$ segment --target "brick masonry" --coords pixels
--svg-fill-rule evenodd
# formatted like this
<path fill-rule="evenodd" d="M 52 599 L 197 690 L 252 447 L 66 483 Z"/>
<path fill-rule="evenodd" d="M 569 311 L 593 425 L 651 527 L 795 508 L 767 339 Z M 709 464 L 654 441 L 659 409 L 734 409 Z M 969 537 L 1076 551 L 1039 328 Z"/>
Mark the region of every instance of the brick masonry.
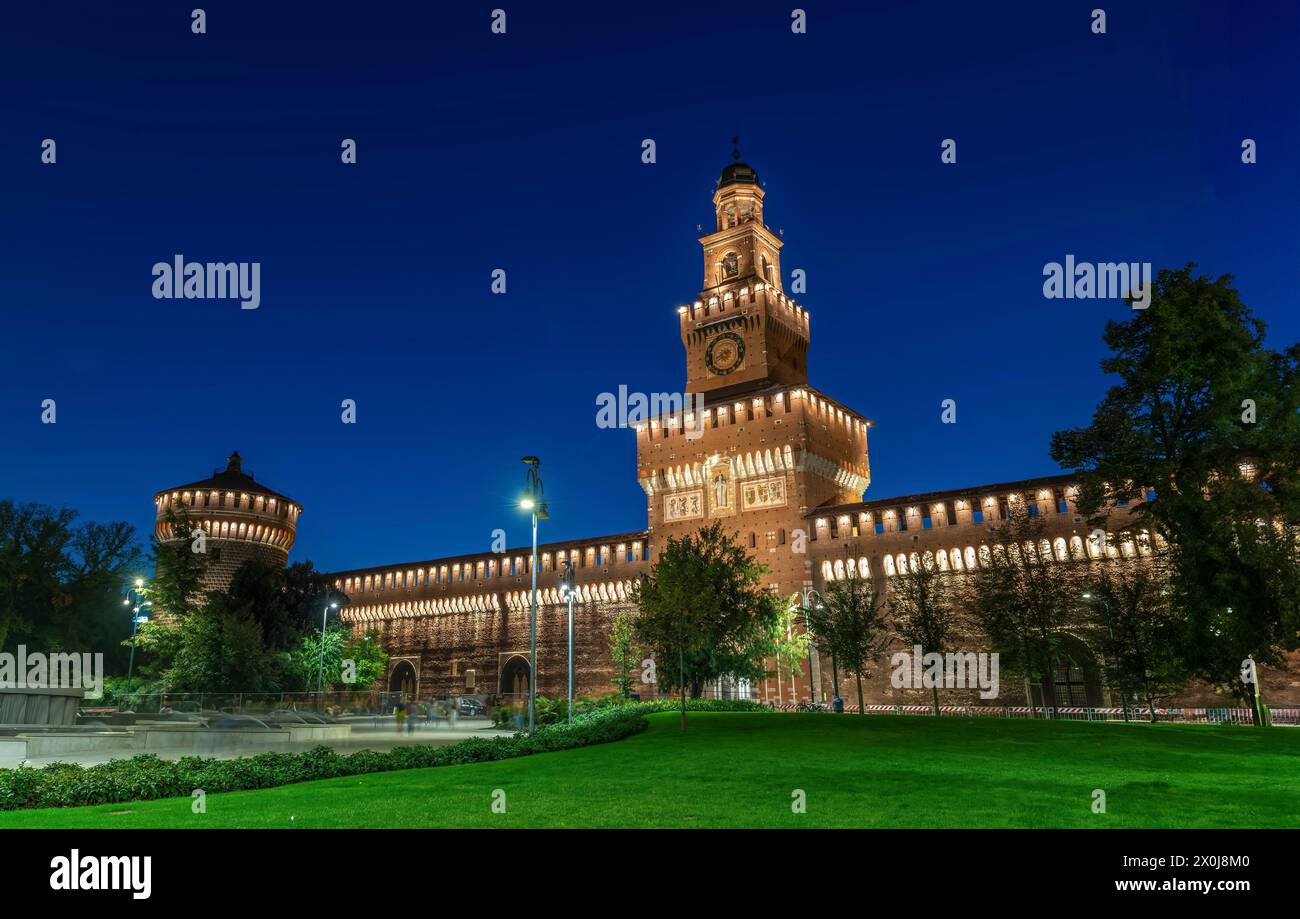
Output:
<path fill-rule="evenodd" d="M 887 580 L 898 566 L 929 553 L 952 571 L 976 566 L 988 531 L 1019 501 L 1045 520 L 1055 552 L 1069 559 L 1087 555 L 1090 533 L 1078 514 L 1069 476 L 1056 476 L 892 498 L 861 500 L 871 481 L 868 450 L 869 419 L 808 385 L 807 356 L 811 325 L 809 314 L 783 291 L 779 254 L 782 240 L 763 224 L 764 191 L 751 167 L 737 162 L 724 170 L 714 197 L 717 229 L 701 237 L 704 282 L 698 298 L 678 308 L 680 338 L 685 352 L 686 392 L 703 398 L 680 411 L 635 422 L 637 478 L 648 498 L 645 530 L 539 546 L 538 688 L 545 696 L 565 693 L 566 611 L 557 587 L 563 558 L 573 560 L 581 595 L 575 625 L 578 694 L 603 694 L 613 689 L 607 633 L 637 579 L 649 570 L 663 541 L 720 519 L 769 569 L 765 583 L 787 596 L 846 576 L 850 569 Z M 378 631 L 392 656 L 388 685 L 425 698 L 459 692 L 510 693 L 521 688 L 528 649 L 530 547 L 336 572 L 334 584 L 352 600 L 342 616 L 359 627 Z M 286 559 L 300 507 L 241 475 L 237 453 L 226 471 L 207 481 L 158 493 L 160 522 L 168 501 L 200 502 L 192 511 L 210 532 L 243 534 L 222 547 L 222 561 L 213 578 L 228 580 L 232 564 L 253 552 Z M 835 684 L 829 661 L 818 655 L 813 662 L 813 691 L 807 675 L 774 674 L 753 690 L 758 698 L 777 703 L 829 698 Z M 1146 534 L 1131 532 L 1131 508 L 1116 508 L 1108 514 L 1106 555 L 1137 560 L 1149 550 Z M 863 686 L 867 703 L 927 704 L 929 689 L 897 690 L 890 685 L 889 653 L 907 648 L 896 642 Z M 1300 704 L 1300 655 L 1285 670 L 1260 669 L 1267 699 L 1274 704 Z M 1079 688 L 1090 705 L 1110 702 L 1093 653 L 1080 640 L 1074 652 L 1087 678 Z M 1181 700 L 1189 705 L 1223 702 L 1209 687 L 1192 687 Z M 996 704 L 1023 704 L 1026 687 L 1004 685 Z M 949 691 L 941 697 L 947 705 L 976 701 L 972 691 Z M 840 692 L 855 702 L 854 681 L 841 673 Z M 984 650 L 981 635 L 970 634 L 964 650 Z"/>

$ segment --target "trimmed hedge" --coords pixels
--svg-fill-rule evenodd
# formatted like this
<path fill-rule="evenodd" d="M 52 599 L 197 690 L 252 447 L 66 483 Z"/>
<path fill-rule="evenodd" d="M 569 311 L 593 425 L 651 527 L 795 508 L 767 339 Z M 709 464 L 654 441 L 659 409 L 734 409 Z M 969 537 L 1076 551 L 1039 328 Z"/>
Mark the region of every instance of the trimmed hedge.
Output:
<path fill-rule="evenodd" d="M 604 707 L 575 717 L 574 723 L 545 726 L 531 736 L 519 733 L 503 738 L 473 738 L 438 748 L 419 745 L 396 747 L 386 752 L 363 750 L 345 756 L 323 745 L 302 753 L 269 753 L 229 760 L 186 757 L 172 762 L 147 753 L 89 767 L 57 762 L 41 768 L 25 767 L 0 771 L 0 810 L 94 805 L 188 796 L 198 788 L 210 793 L 268 788 L 300 782 L 361 774 L 492 761 L 616 741 L 633 735 L 647 728 L 644 714 L 679 710 L 680 703 L 665 700 Z M 688 700 L 687 711 L 771 711 L 762 705 L 739 701 Z"/>

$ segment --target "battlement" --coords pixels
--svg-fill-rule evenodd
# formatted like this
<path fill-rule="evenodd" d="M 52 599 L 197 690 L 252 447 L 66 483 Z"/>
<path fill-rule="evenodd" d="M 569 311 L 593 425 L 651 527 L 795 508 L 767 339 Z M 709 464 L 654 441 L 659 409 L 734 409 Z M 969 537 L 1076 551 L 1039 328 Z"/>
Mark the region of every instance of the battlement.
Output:
<path fill-rule="evenodd" d="M 988 528 L 1006 520 L 1021 509 L 1032 517 L 1042 517 L 1054 522 L 1064 521 L 1082 527 L 1088 524 L 1077 508 L 1078 487 L 1072 476 L 1066 474 L 977 487 L 878 499 L 853 504 L 815 509 L 804 516 L 814 522 L 809 535 L 813 541 L 850 539 L 867 541 L 902 534 L 918 535 L 957 528 Z M 1103 511 L 1106 518 L 1118 514 L 1131 515 L 1140 502 L 1117 501 Z M 1145 501 L 1154 498 L 1154 490 L 1145 489 Z"/>
<path fill-rule="evenodd" d="M 706 323 L 711 328 L 713 322 L 743 315 L 746 308 L 753 306 L 768 306 L 768 315 L 784 319 L 807 338 L 810 334 L 810 313 L 772 285 L 759 281 L 751 284 L 735 285 L 728 289 L 678 307 L 679 321 L 684 340 L 688 334 L 704 334 L 707 330 L 701 327 Z"/>
<path fill-rule="evenodd" d="M 1080 516 L 1076 503 L 1078 490 L 1071 475 L 1059 475 L 999 484 L 905 496 L 819 509 L 805 515 L 811 522 L 808 550 L 824 582 L 856 576 L 889 578 L 924 565 L 942 571 L 967 571 L 989 566 L 994 552 L 1003 551 L 987 534 L 1021 510 L 1045 522 L 1044 538 L 1037 548 L 1044 558 L 1057 562 L 1148 557 L 1165 546 L 1161 536 L 1134 526 L 1134 512 L 1140 503 L 1112 502 L 1101 514 L 1100 524 Z M 1143 490 L 1149 501 L 1154 492 Z"/>
<path fill-rule="evenodd" d="M 502 603 L 513 609 L 521 592 L 526 598 L 531 592 L 531 546 L 494 553 L 473 554 L 332 573 L 335 588 L 350 596 L 353 611 L 413 603 L 412 610 L 427 602 L 445 609 L 499 609 Z M 559 581 L 565 559 L 573 564 L 580 598 L 623 597 L 642 572 L 648 570 L 649 534 L 644 530 L 589 539 L 543 544 L 538 547 L 538 592 L 558 597 Z"/>
<path fill-rule="evenodd" d="M 156 511 L 155 538 L 162 542 L 191 540 L 192 530 L 178 533 L 171 518 L 176 511 L 182 511 L 191 528 L 199 528 L 214 545 L 212 550 L 213 562 L 205 579 L 205 586 L 211 589 L 225 589 L 234 573 L 243 562 L 255 558 L 271 564 L 284 565 L 296 539 L 296 525 L 303 508 L 291 499 L 257 482 L 252 475 L 243 471 L 238 451 L 229 456 L 226 469 L 214 471 L 210 478 L 158 492 L 154 497 Z"/>
<path fill-rule="evenodd" d="M 736 396 L 714 393 L 706 394 L 703 429 L 708 430 L 767 419 L 783 419 L 787 416 L 805 415 L 807 420 L 841 430 L 855 437 L 865 438 L 874 422 L 808 386 L 782 386 L 776 385 Z M 687 403 L 679 413 L 675 402 L 669 409 L 633 425 L 640 443 L 679 437 L 686 439 L 687 434 L 695 430 L 695 418 Z"/>

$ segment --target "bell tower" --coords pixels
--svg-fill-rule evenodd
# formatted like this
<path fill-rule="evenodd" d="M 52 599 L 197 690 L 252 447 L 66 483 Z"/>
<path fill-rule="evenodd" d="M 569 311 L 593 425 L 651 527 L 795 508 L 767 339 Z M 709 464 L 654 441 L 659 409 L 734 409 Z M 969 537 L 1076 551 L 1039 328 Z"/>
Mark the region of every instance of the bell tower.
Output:
<path fill-rule="evenodd" d="M 687 392 L 722 398 L 773 385 L 795 385 L 807 383 L 808 314 L 784 295 L 780 265 L 781 240 L 764 224 L 765 192 L 754 169 L 740 160 L 739 150 L 734 149 L 732 162 L 723 169 L 714 195 L 715 230 L 701 237 L 704 267 L 701 295 L 694 303 L 680 308 L 681 335 L 687 354 Z"/>

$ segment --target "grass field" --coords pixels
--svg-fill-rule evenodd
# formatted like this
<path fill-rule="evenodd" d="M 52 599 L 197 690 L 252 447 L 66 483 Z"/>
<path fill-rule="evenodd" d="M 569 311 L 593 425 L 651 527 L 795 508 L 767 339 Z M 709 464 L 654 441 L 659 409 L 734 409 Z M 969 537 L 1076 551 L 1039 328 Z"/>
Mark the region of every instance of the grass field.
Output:
<path fill-rule="evenodd" d="M 265 790 L 209 795 L 206 814 L 192 814 L 190 798 L 80 808 L 0 812 L 0 827 L 1111 827 L 1300 827 L 1300 730 L 1168 725 L 1061 723 L 981 719 L 801 714 L 690 714 L 688 733 L 680 737 L 675 714 L 650 715 L 648 731 L 621 742 L 504 761 L 325 780 Z M 493 790 L 505 790 L 507 813 L 492 813 Z M 791 813 L 792 792 L 806 793 L 807 813 Z M 1094 788 L 1106 793 L 1106 814 L 1092 813 Z"/>

